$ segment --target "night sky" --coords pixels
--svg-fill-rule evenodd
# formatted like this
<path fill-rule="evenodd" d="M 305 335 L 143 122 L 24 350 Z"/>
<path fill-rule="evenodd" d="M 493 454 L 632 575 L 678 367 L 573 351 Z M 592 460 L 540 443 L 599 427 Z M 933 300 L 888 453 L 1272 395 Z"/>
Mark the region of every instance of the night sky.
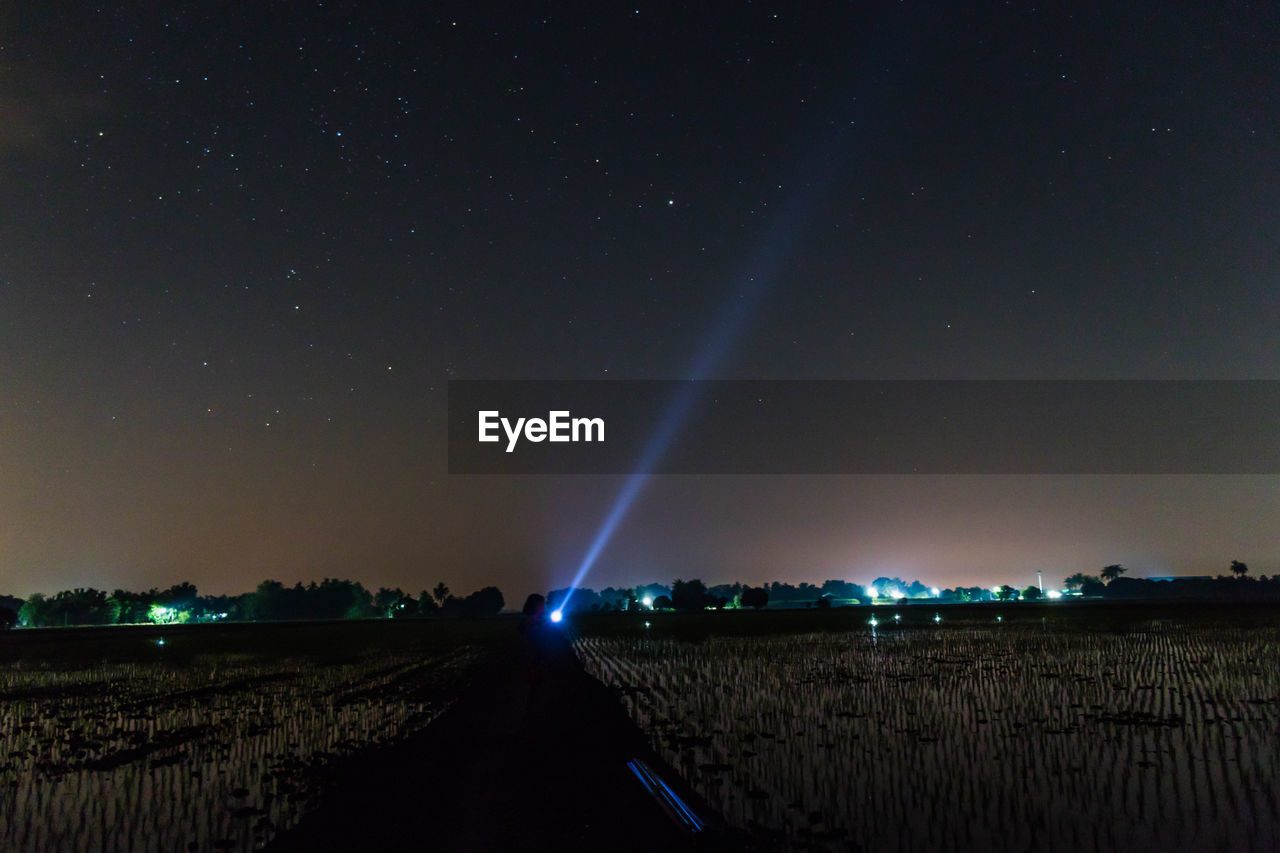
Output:
<path fill-rule="evenodd" d="M 415 591 L 444 580 L 459 593 L 496 583 L 516 607 L 527 592 L 568 584 L 622 479 L 617 477 L 462 477 L 446 473 L 445 400 L 448 379 L 685 379 L 709 338 L 730 342 L 713 378 L 824 379 L 1280 379 L 1280 7 L 1273 3 L 777 3 L 184 3 L 4 4 L 0 23 L 0 593 L 196 584 L 204 593 L 243 592 L 269 576 L 290 583 L 335 576 Z M 937 585 L 1049 581 L 1121 561 L 1135 574 L 1218 573 L 1240 558 L 1256 573 L 1280 572 L 1280 476 L 1015 477 L 669 477 L 651 480 L 586 583 L 596 588 L 696 576 L 708 582 L 916 577 Z"/>

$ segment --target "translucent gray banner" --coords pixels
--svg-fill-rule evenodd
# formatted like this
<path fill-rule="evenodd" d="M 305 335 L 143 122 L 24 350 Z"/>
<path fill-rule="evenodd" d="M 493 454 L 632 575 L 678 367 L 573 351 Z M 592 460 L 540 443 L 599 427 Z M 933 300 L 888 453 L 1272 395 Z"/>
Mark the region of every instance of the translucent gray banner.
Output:
<path fill-rule="evenodd" d="M 449 386 L 449 469 L 451 474 L 622 474 L 640 471 L 659 474 L 1259 474 L 1280 472 L 1280 382 L 1261 380 L 1221 381 L 450 381 Z"/>

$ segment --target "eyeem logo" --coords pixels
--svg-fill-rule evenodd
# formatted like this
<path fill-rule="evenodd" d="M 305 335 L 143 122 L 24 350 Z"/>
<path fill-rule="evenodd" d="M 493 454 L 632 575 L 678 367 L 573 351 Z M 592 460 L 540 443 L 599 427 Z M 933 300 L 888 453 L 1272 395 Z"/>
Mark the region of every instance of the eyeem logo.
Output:
<path fill-rule="evenodd" d="M 484 443 L 500 442 L 499 427 L 507 438 L 506 453 L 512 453 L 522 434 L 525 440 L 536 443 L 546 440 L 553 442 L 604 442 L 604 422 L 603 418 L 570 417 L 569 411 L 550 411 L 546 420 L 539 418 L 519 418 L 514 421 L 501 416 L 498 410 L 479 410 L 478 441 Z"/>

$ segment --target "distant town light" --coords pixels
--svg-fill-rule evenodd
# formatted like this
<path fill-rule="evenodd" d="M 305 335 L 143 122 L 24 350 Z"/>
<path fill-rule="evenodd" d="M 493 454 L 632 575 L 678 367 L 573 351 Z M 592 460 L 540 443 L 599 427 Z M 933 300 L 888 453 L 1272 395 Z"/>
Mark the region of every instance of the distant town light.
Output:
<path fill-rule="evenodd" d="M 878 592 L 876 587 L 873 585 L 867 587 L 867 591 L 869 598 L 874 599 L 878 597 Z"/>
<path fill-rule="evenodd" d="M 900 622 L 901 617 L 900 614 L 895 613 L 893 618 L 895 622 Z"/>
<path fill-rule="evenodd" d="M 938 587 L 931 587 L 931 593 L 933 597 L 940 597 L 941 591 Z"/>
<path fill-rule="evenodd" d="M 1059 599 L 1063 596 L 1061 590 L 1051 589 L 1046 594 L 1048 598 L 1053 599 Z"/>
<path fill-rule="evenodd" d="M 872 616 L 869 621 L 870 626 L 874 628 L 879 624 L 875 616 Z"/>
<path fill-rule="evenodd" d="M 940 623 L 942 618 L 939 613 L 935 613 L 935 615 L 933 619 L 936 623 Z"/>
<path fill-rule="evenodd" d="M 652 609 L 653 604 L 653 600 L 652 596 L 645 596 L 642 601 L 645 608 Z"/>

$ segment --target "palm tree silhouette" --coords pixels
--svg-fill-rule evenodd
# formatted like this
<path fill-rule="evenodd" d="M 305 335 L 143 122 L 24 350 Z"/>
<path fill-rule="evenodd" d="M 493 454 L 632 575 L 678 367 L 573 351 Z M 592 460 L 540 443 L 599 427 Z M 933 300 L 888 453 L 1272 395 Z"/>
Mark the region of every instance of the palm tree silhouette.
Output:
<path fill-rule="evenodd" d="M 1121 565 L 1117 564 L 1113 564 L 1103 568 L 1100 573 L 1100 577 L 1108 583 L 1114 580 L 1127 571 L 1127 569 Z"/>

